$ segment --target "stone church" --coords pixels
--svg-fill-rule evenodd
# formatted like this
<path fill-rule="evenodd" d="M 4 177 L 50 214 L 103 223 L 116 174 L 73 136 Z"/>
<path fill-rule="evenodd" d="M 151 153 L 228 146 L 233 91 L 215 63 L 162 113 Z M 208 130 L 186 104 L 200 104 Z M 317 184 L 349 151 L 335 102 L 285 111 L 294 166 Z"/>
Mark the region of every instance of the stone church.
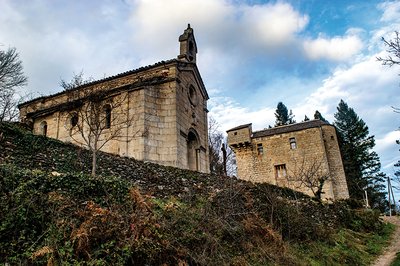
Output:
<path fill-rule="evenodd" d="M 32 125 L 34 133 L 87 147 L 88 140 L 96 137 L 102 151 L 160 164 L 209 173 L 207 103 L 209 97 L 196 64 L 197 47 L 192 28 L 188 25 L 183 34 L 179 36 L 180 52 L 177 58 L 160 62 L 82 85 L 50 96 L 37 98 L 19 105 L 21 122 Z M 91 126 L 86 122 L 88 113 L 81 110 L 91 111 L 90 116 L 96 111 L 102 112 L 96 117 L 102 130 L 99 136 L 91 134 Z M 79 128 L 82 134 L 76 134 Z"/>
<path fill-rule="evenodd" d="M 271 128 L 252 132 L 252 124 L 242 125 L 228 130 L 228 143 L 235 153 L 237 162 L 239 178 L 254 182 L 266 182 L 278 186 L 291 188 L 314 197 L 320 183 L 319 179 L 324 180 L 322 190 L 321 198 L 335 200 L 348 198 L 349 195 L 335 127 L 326 122 L 319 120 L 309 121 Z"/>

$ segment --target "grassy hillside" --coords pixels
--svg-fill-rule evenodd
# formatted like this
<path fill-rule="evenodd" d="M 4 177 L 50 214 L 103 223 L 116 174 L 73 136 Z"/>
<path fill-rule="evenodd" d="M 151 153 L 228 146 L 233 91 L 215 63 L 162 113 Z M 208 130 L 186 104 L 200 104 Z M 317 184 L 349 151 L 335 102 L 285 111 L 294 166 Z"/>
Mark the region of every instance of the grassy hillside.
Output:
<path fill-rule="evenodd" d="M 99 154 L 99 177 L 90 177 L 90 155 L 86 150 L 51 139 L 33 135 L 17 125 L 2 123 L 0 130 L 0 263 L 23 264 L 32 264 L 137 265 L 327 265 L 367 265 L 380 250 L 392 228 L 380 223 L 377 212 L 352 209 L 348 202 L 338 202 L 334 204 L 319 204 L 303 194 L 265 184 L 256 185 L 239 180 L 203 174 L 134 160 L 106 154 Z"/>

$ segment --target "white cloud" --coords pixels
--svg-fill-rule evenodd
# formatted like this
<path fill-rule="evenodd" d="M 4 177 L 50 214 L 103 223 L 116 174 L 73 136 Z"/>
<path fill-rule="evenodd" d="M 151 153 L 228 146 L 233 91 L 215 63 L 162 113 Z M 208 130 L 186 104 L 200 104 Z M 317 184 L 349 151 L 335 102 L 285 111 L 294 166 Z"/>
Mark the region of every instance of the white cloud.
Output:
<path fill-rule="evenodd" d="M 2 1 L 1 0 L 0 5 L 2 12 L 2 14 L 0 18 L 0 22 L 1 20 L 3 24 L 4 23 L 8 21 L 22 22 L 24 18 L 23 17 L 20 13 L 15 10 L 7 1 Z"/>
<path fill-rule="evenodd" d="M 360 51 L 363 46 L 361 39 L 355 35 L 349 35 L 342 37 L 336 37 L 328 39 L 329 38 L 319 37 L 314 40 L 305 40 L 303 44 L 304 50 L 306 54 L 309 58 L 313 60 L 322 59 L 326 59 L 336 61 L 343 61 L 348 59 L 360 52 Z"/>
<path fill-rule="evenodd" d="M 392 131 L 384 135 L 380 138 L 376 138 L 376 151 L 380 157 L 382 167 L 389 175 L 394 171 L 394 164 L 400 161 L 400 154 L 399 150 L 400 146 L 396 144 L 396 140 L 400 140 L 400 130 L 395 130 L 397 131 Z"/>
<path fill-rule="evenodd" d="M 227 97 L 215 97 L 209 102 L 210 110 L 209 115 L 213 117 L 221 126 L 221 130 L 225 132 L 227 130 L 242 124 L 252 123 L 253 130 L 261 130 L 265 128 L 269 125 L 274 125 L 274 109 L 269 108 L 265 108 L 254 110 L 241 106 L 240 104 L 231 98 Z"/>
<path fill-rule="evenodd" d="M 297 33 L 301 32 L 309 22 L 308 16 L 299 14 L 290 4 L 277 2 L 276 4 L 270 4 L 250 6 L 240 6 L 238 12 L 243 14 L 239 22 L 238 23 L 243 24 L 243 30 L 242 34 L 245 33 L 247 41 L 260 44 L 267 47 L 271 46 L 284 45 L 293 40 Z"/>
<path fill-rule="evenodd" d="M 376 140 L 376 144 L 377 146 L 376 151 L 379 153 L 383 152 L 386 149 L 391 148 L 394 150 L 400 148 L 400 146 L 396 146 L 396 140 L 399 140 L 400 138 L 400 131 L 398 130 L 394 130 L 384 135 L 381 138 L 377 138 Z"/>
<path fill-rule="evenodd" d="M 395 131 L 400 125 L 399 114 L 394 113 L 391 106 L 397 106 L 400 101 L 399 88 L 398 69 L 385 67 L 380 64 L 376 59 L 376 57 L 383 54 L 373 54 L 347 68 L 338 69 L 328 78 L 323 81 L 323 85 L 308 97 L 306 98 L 304 102 L 299 104 L 301 110 L 317 109 L 329 120 L 333 122 L 337 104 L 342 99 L 349 104 L 366 123 L 369 127 L 370 135 L 375 135 L 376 145 L 375 149 L 380 156 L 381 162 L 385 171 L 389 174 L 392 165 L 399 157 L 398 153 L 396 149 L 395 140 L 400 138 L 400 131 Z"/>
<path fill-rule="evenodd" d="M 0 17 L 0 42 L 11 41 L 7 45 L 15 46 L 21 55 L 26 73 L 29 77 L 29 87 L 31 91 L 41 90 L 45 94 L 56 92 L 60 78 L 69 79 L 73 72 L 83 71 L 89 76 L 99 78 L 175 57 L 178 53 L 178 37 L 189 22 L 194 27 L 199 49 L 198 63 L 207 84 L 211 84 L 215 91 L 226 90 L 225 80 L 232 78 L 246 63 L 254 59 L 264 60 L 263 64 L 282 64 L 273 68 L 285 68 L 292 65 L 291 60 L 302 60 L 303 55 L 297 52 L 301 46 L 301 36 L 309 22 L 309 17 L 296 10 L 288 3 L 282 1 L 255 5 L 226 0 L 193 0 L 189 1 L 175 0 L 134 0 L 116 3 L 108 0 L 102 0 L 95 6 L 88 2 L 61 5 L 60 3 L 37 0 L 28 5 L 19 6 L 10 1 L 0 1 L 0 10 L 7 10 L 6 15 Z"/>
<path fill-rule="evenodd" d="M 381 3 L 379 6 L 379 8 L 383 10 L 384 12 L 381 18 L 381 21 L 387 22 L 389 21 L 391 22 L 400 20 L 400 2 L 398 1 L 388 1 Z"/>
<path fill-rule="evenodd" d="M 96 78 L 101 78 L 105 75 L 113 75 L 133 68 L 133 62 L 132 50 L 128 49 L 130 43 L 120 38 L 127 31 L 123 23 L 120 23 L 122 17 L 121 10 L 117 10 L 116 5 L 112 8 L 108 7 L 106 2 L 99 2 L 96 8 L 81 2 L 75 5 L 66 5 L 57 10 L 57 2 L 34 1 L 29 5 L 19 5 L 13 2 L 0 1 L 0 10 L 6 10 L 7 15 L 0 17 L 0 42 L 7 46 L 16 47 L 23 63 L 25 74 L 29 77 L 27 91 L 45 94 L 53 93 L 59 90 L 58 86 L 60 78 L 68 80 L 73 74 L 83 70 L 86 76 L 92 76 Z M 92 20 L 96 20 L 96 24 L 92 24 Z M 84 11 L 90 9 L 90 14 Z M 127 50 L 131 57 L 127 56 Z M 81 17 L 83 13 L 87 15 Z M 100 31 L 97 26 L 101 27 Z M 101 16 L 102 20 L 98 20 Z"/>
<path fill-rule="evenodd" d="M 388 49 L 386 48 L 381 40 L 382 36 L 383 37 L 388 40 L 393 39 L 395 36 L 394 32 L 400 30 L 400 1 L 387 1 L 378 5 L 378 9 L 380 9 L 383 13 L 380 19 L 380 23 L 379 27 L 371 31 L 371 35 L 369 45 L 369 50 L 373 52 L 379 51 Z"/>
<path fill-rule="evenodd" d="M 215 37 L 219 35 L 223 36 L 226 31 L 225 29 L 230 19 L 229 17 L 231 13 L 230 8 L 224 1 L 202 0 L 193 0 L 189 1 L 171 0 L 160 1 L 154 0 L 137 0 L 133 2 L 133 8 L 130 18 L 130 22 L 132 30 L 132 38 L 136 48 L 142 53 L 141 57 L 143 61 L 141 63 L 148 64 L 174 56 L 176 56 L 177 40 L 185 26 L 190 23 L 195 30 L 195 34 L 198 40 L 203 41 Z M 207 33 L 208 37 L 204 38 L 200 38 L 198 33 L 203 31 Z"/>
<path fill-rule="evenodd" d="M 173 0 L 158 1 L 154 0 L 135 0 L 131 18 L 133 32 L 132 38 L 138 43 L 146 42 L 146 47 L 138 47 L 146 53 L 150 51 L 160 54 L 160 49 L 164 53 L 174 54 L 173 46 L 166 46 L 165 44 L 174 44 L 178 35 L 183 26 L 190 22 L 196 31 L 198 39 L 208 43 L 216 49 L 224 52 L 236 50 L 240 54 L 256 54 L 266 50 L 277 50 L 281 46 L 293 41 L 298 33 L 304 29 L 308 22 L 308 17 L 295 11 L 292 6 L 286 3 L 265 4 L 257 5 L 242 4 L 238 5 L 230 1 L 220 0 L 193 0 L 189 1 Z"/>
<path fill-rule="evenodd" d="M 397 72 L 396 68 L 388 68 L 381 65 L 375 58 L 380 54 L 376 54 L 364 58 L 364 60 L 354 64 L 350 67 L 336 70 L 330 77 L 323 81 L 323 85 L 313 93 L 305 100 L 305 104 L 317 106 L 318 108 L 325 107 L 328 112 L 333 113 L 336 105 L 340 99 L 347 101 L 353 107 L 361 113 L 361 117 L 366 116 L 375 122 L 382 120 L 376 110 L 384 106 L 390 113 L 390 106 L 396 106 L 400 100 L 400 96 L 398 93 L 399 87 Z"/>

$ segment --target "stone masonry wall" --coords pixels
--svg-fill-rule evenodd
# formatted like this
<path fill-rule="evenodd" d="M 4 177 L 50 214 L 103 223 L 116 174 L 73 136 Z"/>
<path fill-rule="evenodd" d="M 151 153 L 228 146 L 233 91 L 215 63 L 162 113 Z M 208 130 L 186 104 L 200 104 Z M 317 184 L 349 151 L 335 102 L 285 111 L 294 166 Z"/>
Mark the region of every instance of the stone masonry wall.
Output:
<path fill-rule="evenodd" d="M 111 140 L 103 147 L 103 151 L 139 159 L 182 168 L 189 168 L 187 158 L 188 151 L 187 142 L 187 134 L 190 129 L 194 129 L 198 133 L 199 159 L 199 172 L 209 172 L 208 153 L 208 141 L 206 103 L 206 97 L 201 92 L 198 80 L 193 76 L 197 75 L 193 70 L 193 66 L 186 67 L 184 73 L 180 73 L 178 82 L 177 77 L 178 73 L 177 62 L 166 64 L 161 64 L 157 67 L 102 82 L 87 85 L 76 91 L 71 91 L 35 100 L 21 106 L 20 111 L 21 121 L 32 119 L 34 134 L 42 134 L 42 128 L 41 123 L 45 121 L 47 125 L 47 136 L 67 142 L 78 144 L 83 144 L 82 138 L 75 134 L 73 139 L 70 135 L 70 128 L 71 114 L 74 110 L 69 107 L 65 107 L 69 102 L 87 96 L 90 91 L 115 89 L 113 88 L 124 87 L 122 91 L 116 93 L 111 99 L 124 98 L 123 104 L 117 109 L 112 109 L 112 115 L 118 114 L 118 120 L 132 120 L 132 125 L 124 131 L 119 139 Z M 188 96 L 188 90 L 191 85 L 194 89 L 190 90 L 197 96 L 198 104 L 191 106 Z M 140 84 L 137 88 L 131 84 Z"/>
<path fill-rule="evenodd" d="M 200 150 L 198 154 L 199 166 L 199 171 L 209 173 L 208 140 L 208 126 L 206 104 L 207 99 L 202 95 L 198 80 L 197 80 L 190 69 L 181 69 L 178 77 L 180 81 L 176 91 L 177 107 L 177 114 L 176 116 L 177 120 L 178 144 L 178 167 L 188 168 L 188 139 L 189 131 L 194 131 L 197 133 L 198 141 L 196 148 Z"/>
<path fill-rule="evenodd" d="M 312 195 L 312 191 L 294 178 L 297 176 L 301 176 L 301 172 L 308 171 L 315 171 L 320 175 L 328 173 L 335 176 L 334 180 L 339 180 L 339 182 L 326 181 L 323 190 L 324 194 L 321 197 L 331 199 L 346 198 L 347 184 L 343 183 L 344 175 L 341 159 L 333 126 L 328 125 L 323 128 L 319 127 L 311 128 L 264 137 L 252 138 L 251 145 L 245 146 L 236 146 L 234 149 L 237 159 L 238 173 L 239 178 L 255 182 L 265 182 L 280 186 L 285 186 Z M 291 148 L 291 141 L 292 137 L 295 141 L 296 148 Z M 329 139 L 326 146 L 325 135 L 329 135 Z M 330 140 L 333 133 L 335 140 Z M 281 174 L 277 174 L 280 170 Z"/>
<path fill-rule="evenodd" d="M 119 95 L 115 96 L 113 100 L 119 102 L 121 97 L 124 101 L 119 107 L 112 110 L 112 116 L 117 116 L 118 120 L 114 122 L 118 124 L 123 122 L 128 119 L 132 120 L 132 125 L 122 131 L 119 138 L 112 139 L 106 143 L 102 149 L 103 151 L 120 155 L 133 157 L 137 159 L 143 159 L 143 145 L 140 140 L 143 130 L 144 132 L 143 123 L 144 119 L 143 110 L 143 89 L 130 92 L 126 92 Z M 75 110 L 70 110 L 68 111 L 59 111 L 49 115 L 40 117 L 39 119 L 34 120 L 33 128 L 34 134 L 42 134 L 42 122 L 47 122 L 47 136 L 61 140 L 61 141 L 74 143 L 84 147 L 86 144 L 78 132 L 70 133 L 71 127 L 70 123 L 71 115 Z M 108 139 L 110 134 L 110 130 L 113 130 L 113 124 L 111 128 L 103 130 L 103 138 Z M 99 145 L 103 144 L 100 140 Z M 84 129 L 88 127 L 85 125 Z M 112 106 L 112 100 L 110 101 Z"/>
<path fill-rule="evenodd" d="M 250 143 L 251 141 L 251 126 L 249 125 L 244 127 L 229 131 L 228 134 L 229 145 L 237 145 L 245 143 Z"/>
<path fill-rule="evenodd" d="M 325 147 L 326 148 L 327 156 L 330 172 L 333 178 L 333 192 L 336 199 L 344 199 L 349 197 L 349 194 L 345 174 L 339 146 L 337 138 L 336 129 L 332 126 L 322 126 L 322 129 Z"/>
<path fill-rule="evenodd" d="M 149 161 L 162 163 L 164 165 L 176 165 L 177 157 L 177 151 L 176 112 L 176 101 L 175 96 L 176 84 L 174 81 L 169 83 L 165 83 L 158 86 L 149 87 L 144 90 L 145 96 L 145 123 L 146 133 L 144 139 L 145 154 L 144 159 Z"/>

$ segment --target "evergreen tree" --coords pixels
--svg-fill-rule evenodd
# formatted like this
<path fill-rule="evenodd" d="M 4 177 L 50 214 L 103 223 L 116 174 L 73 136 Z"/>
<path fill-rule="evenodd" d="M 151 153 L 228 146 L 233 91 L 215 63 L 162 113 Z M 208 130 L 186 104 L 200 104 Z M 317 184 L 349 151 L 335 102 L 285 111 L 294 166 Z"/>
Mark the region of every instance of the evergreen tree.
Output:
<path fill-rule="evenodd" d="M 292 111 L 291 109 L 289 114 L 287 107 L 281 102 L 279 102 L 277 106 L 277 108 L 275 114 L 276 119 L 275 126 L 279 126 L 291 124 L 297 123 L 296 122 L 293 118 L 294 118 L 294 114 L 293 116 Z"/>
<path fill-rule="evenodd" d="M 325 122 L 328 122 L 321 114 L 317 109 L 314 114 L 314 119 L 318 119 Z"/>
<path fill-rule="evenodd" d="M 373 179 L 370 183 L 367 189 L 367 193 L 369 198 L 369 203 L 372 208 L 380 209 L 382 213 L 386 210 L 388 203 L 386 199 L 386 185 L 385 185 L 388 177 L 385 173 L 379 172 L 379 173 L 375 175 Z"/>
<path fill-rule="evenodd" d="M 364 199 L 364 190 L 367 190 L 371 206 L 376 207 L 384 202 L 385 198 L 384 187 L 384 174 L 380 173 L 380 161 L 377 153 L 372 150 L 375 145 L 374 136 L 369 136 L 369 129 L 363 120 L 342 100 L 341 100 L 337 108 L 337 113 L 335 113 L 335 120 L 334 124 L 337 129 L 341 151 L 350 197 L 362 200 Z"/>

